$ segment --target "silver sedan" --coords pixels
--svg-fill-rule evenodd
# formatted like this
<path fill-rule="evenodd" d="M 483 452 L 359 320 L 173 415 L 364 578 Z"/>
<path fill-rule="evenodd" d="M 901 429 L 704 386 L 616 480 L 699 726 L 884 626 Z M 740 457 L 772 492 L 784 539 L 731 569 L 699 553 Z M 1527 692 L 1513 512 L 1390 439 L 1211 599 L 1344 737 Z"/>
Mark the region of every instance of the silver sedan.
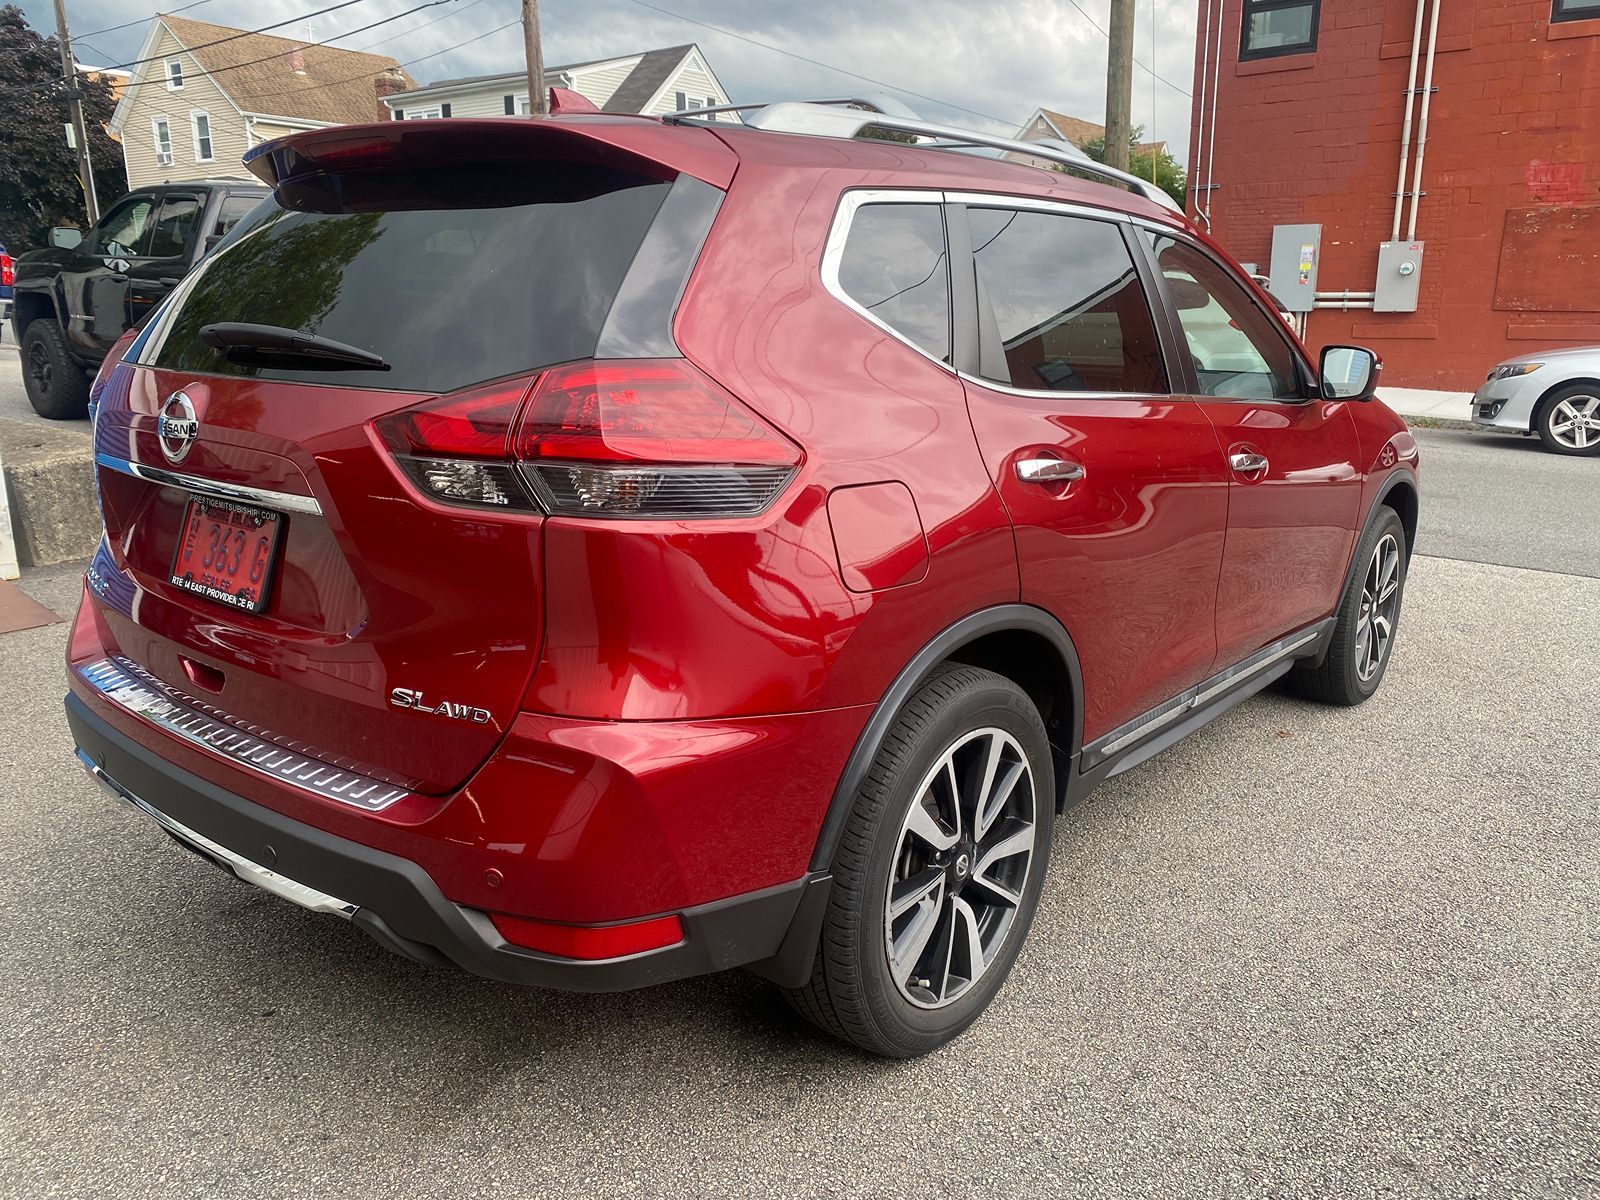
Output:
<path fill-rule="evenodd" d="M 1537 434 L 1549 451 L 1569 455 L 1600 455 L 1600 346 L 1582 348 L 1546 351 L 1507 360 L 1493 368 L 1473 399 L 1472 420 L 1478 426 Z"/>

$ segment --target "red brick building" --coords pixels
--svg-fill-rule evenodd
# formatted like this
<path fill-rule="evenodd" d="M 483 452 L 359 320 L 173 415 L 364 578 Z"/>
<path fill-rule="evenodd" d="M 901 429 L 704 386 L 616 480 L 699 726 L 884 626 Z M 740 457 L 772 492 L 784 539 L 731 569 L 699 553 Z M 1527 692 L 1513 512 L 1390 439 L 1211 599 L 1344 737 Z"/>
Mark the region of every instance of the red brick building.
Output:
<path fill-rule="evenodd" d="M 1342 340 L 1371 345 L 1385 357 L 1387 383 L 1404 387 L 1472 390 L 1498 360 L 1554 346 L 1600 343 L 1600 0 L 1201 0 L 1190 146 L 1190 210 L 1235 256 L 1268 271 L 1275 225 L 1321 224 L 1313 288 L 1322 298 L 1306 320 L 1311 348 Z M 1406 299 L 1401 262 L 1410 262 L 1415 311 L 1373 311 Z M 1403 144 L 1407 149 L 1403 193 L 1412 193 L 1421 156 L 1421 196 L 1406 195 L 1394 238 Z M 1274 292 L 1294 291 L 1299 279 L 1273 275 Z M 1379 246 L 1396 244 L 1380 281 Z"/>

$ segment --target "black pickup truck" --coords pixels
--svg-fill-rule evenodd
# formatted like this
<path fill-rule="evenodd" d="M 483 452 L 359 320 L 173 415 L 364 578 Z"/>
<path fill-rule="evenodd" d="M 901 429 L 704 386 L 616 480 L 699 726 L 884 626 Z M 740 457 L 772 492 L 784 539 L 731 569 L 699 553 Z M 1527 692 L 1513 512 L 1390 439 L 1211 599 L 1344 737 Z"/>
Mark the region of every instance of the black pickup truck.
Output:
<path fill-rule="evenodd" d="M 118 200 L 93 228 L 82 234 L 65 228 L 52 231 L 52 246 L 16 258 L 12 324 L 22 357 L 25 388 L 34 410 L 48 419 L 74 419 L 86 415 L 89 380 L 121 333 L 141 322 L 210 248 L 269 193 L 265 187 L 248 181 L 218 180 L 169 184 L 139 189 Z"/>

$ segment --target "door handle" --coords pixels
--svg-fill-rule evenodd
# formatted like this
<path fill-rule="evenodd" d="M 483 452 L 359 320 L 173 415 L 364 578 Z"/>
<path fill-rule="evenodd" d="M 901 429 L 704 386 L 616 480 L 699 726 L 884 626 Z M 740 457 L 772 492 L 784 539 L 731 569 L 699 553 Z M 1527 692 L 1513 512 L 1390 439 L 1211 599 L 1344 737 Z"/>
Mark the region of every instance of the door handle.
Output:
<path fill-rule="evenodd" d="M 1086 472 L 1081 464 L 1056 458 L 1035 458 L 1016 461 L 1015 472 L 1020 481 L 1032 483 L 1051 483 L 1076 481 L 1084 477 Z"/>
<path fill-rule="evenodd" d="M 1233 453 L 1230 457 L 1231 464 L 1234 470 L 1243 473 L 1253 473 L 1265 470 L 1270 463 L 1266 456 L 1255 452 Z"/>

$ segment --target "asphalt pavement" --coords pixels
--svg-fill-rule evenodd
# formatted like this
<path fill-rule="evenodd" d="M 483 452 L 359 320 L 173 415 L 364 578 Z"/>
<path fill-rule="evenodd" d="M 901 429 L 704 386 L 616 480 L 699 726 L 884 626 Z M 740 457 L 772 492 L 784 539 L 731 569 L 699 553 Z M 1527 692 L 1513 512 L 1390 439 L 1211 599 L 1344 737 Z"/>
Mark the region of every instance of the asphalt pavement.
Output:
<path fill-rule="evenodd" d="M 762 981 L 741 972 L 610 997 L 524 991 L 390 957 L 348 924 L 306 913 L 225 877 L 103 797 L 75 768 L 60 705 L 64 624 L 0 637 L 0 780 L 0 1195 L 11 1197 L 913 1196 L 1575 1197 L 1600 1195 L 1600 795 L 1593 728 L 1600 695 L 1587 631 L 1600 604 L 1600 462 L 1559 460 L 1503 438 L 1423 430 L 1425 514 L 1393 662 L 1379 696 L 1356 710 L 1331 710 L 1268 693 L 1107 786 L 1058 825 L 1042 911 L 1010 983 L 966 1037 L 917 1063 L 870 1061 L 809 1031 Z M 30 594 L 65 615 L 77 600 L 78 569 L 46 569 L 23 579 Z"/>

